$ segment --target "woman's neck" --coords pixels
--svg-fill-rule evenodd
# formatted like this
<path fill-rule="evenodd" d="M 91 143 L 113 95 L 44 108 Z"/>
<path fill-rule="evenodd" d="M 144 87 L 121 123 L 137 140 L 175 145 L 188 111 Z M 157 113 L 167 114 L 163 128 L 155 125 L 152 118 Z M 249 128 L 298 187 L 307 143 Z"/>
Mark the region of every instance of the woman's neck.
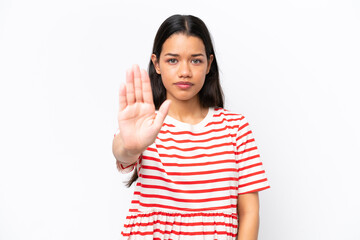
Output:
<path fill-rule="evenodd" d="M 199 101 L 193 102 L 195 101 L 172 101 L 168 114 L 169 115 L 179 121 L 190 124 L 196 124 L 202 121 L 206 116 L 208 112 L 208 108 L 202 108 L 200 105 Z"/>

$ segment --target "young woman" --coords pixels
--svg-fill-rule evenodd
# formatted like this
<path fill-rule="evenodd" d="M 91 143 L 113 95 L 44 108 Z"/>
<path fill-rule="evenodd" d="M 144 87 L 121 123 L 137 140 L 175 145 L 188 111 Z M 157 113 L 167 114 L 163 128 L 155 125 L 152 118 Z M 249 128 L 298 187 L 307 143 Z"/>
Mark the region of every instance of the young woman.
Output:
<path fill-rule="evenodd" d="M 149 74 L 135 65 L 126 73 L 126 84 L 121 84 L 119 96 L 118 130 L 113 139 L 113 151 L 119 171 L 127 173 L 135 169 L 128 186 L 137 180 L 131 207 L 122 234 L 125 239 L 230 239 L 250 240 L 257 239 L 259 223 L 259 205 L 258 192 L 269 187 L 249 125 L 243 115 L 231 112 L 223 108 L 223 96 L 219 80 L 218 68 L 215 53 L 207 27 L 199 18 L 189 15 L 174 15 L 165 20 L 157 32 L 149 65 Z"/>

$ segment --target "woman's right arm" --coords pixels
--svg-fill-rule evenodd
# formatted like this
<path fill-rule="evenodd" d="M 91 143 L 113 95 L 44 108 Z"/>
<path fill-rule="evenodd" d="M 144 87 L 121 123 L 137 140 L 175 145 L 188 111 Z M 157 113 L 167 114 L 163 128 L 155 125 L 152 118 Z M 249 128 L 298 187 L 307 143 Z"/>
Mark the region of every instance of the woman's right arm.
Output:
<path fill-rule="evenodd" d="M 116 134 L 113 140 L 112 148 L 113 154 L 117 161 L 119 161 L 119 162 L 127 165 L 131 165 L 132 163 L 136 162 L 141 153 L 142 152 L 136 153 L 132 153 L 126 150 L 123 146 L 122 139 L 119 134 Z"/>
<path fill-rule="evenodd" d="M 119 93 L 119 104 L 118 121 L 119 131 L 115 136 L 113 140 L 112 150 L 116 160 L 124 164 L 129 165 L 136 162 L 141 153 L 150 145 L 154 142 L 158 134 L 169 109 L 170 101 L 166 100 L 161 106 L 158 112 L 156 114 L 155 110 L 149 76 L 145 70 L 140 71 L 139 67 L 137 65 L 133 65 L 133 67 L 126 72 L 126 84 L 121 85 Z"/>

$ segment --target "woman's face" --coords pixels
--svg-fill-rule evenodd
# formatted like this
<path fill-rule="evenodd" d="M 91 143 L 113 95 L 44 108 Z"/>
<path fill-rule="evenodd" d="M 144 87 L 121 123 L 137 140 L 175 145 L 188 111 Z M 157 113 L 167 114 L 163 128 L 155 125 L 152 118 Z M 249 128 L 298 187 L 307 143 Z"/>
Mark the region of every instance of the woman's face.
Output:
<path fill-rule="evenodd" d="M 167 99 L 174 101 L 198 101 L 198 94 L 204 84 L 206 75 L 209 71 L 213 59 L 213 55 L 211 55 L 209 61 L 206 57 L 205 46 L 200 38 L 183 34 L 173 34 L 165 41 L 162 47 L 162 51 L 158 60 L 155 54 L 152 55 L 152 60 L 158 74 L 161 74 L 162 80 L 167 92 Z"/>

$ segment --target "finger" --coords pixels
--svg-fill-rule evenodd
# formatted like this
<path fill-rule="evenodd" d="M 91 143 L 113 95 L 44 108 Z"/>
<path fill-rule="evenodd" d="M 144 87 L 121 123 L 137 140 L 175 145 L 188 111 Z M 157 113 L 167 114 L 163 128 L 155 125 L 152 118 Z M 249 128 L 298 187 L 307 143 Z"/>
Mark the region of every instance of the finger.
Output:
<path fill-rule="evenodd" d="M 119 93 L 119 110 L 121 111 L 125 109 L 127 105 L 126 92 L 126 87 L 124 83 L 121 83 Z"/>
<path fill-rule="evenodd" d="M 151 86 L 150 81 L 148 74 L 145 70 L 142 70 L 141 73 L 142 86 L 143 98 L 145 103 L 154 104 L 153 102 L 153 98 Z"/>
<path fill-rule="evenodd" d="M 160 107 L 154 120 L 154 126 L 158 129 L 160 129 L 168 113 L 171 102 L 171 100 L 165 100 Z"/>
<path fill-rule="evenodd" d="M 133 66 L 134 76 L 134 80 L 135 94 L 135 98 L 136 102 L 143 102 L 142 87 L 141 78 L 141 74 L 140 69 L 138 65 L 134 65 L 136 66 Z"/>
<path fill-rule="evenodd" d="M 126 73 L 126 93 L 127 103 L 128 105 L 133 104 L 134 104 L 135 100 L 134 87 L 134 78 L 133 67 L 132 69 L 128 69 Z"/>

